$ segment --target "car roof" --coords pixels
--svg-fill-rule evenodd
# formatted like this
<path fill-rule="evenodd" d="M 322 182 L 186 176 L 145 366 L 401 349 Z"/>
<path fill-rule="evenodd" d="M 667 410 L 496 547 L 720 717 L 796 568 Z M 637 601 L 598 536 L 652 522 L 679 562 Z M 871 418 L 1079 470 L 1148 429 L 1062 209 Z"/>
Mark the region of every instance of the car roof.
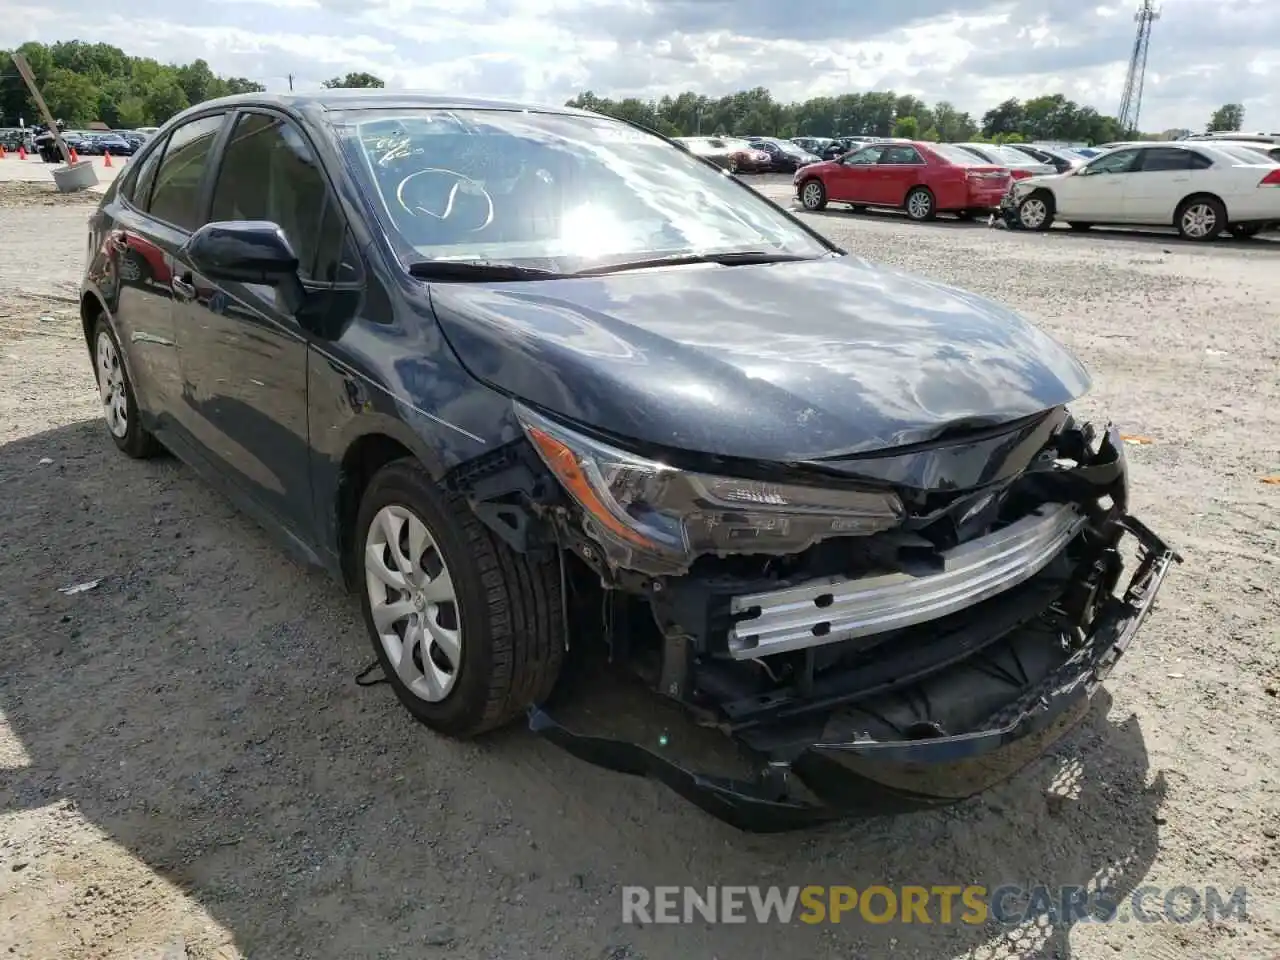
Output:
<path fill-rule="evenodd" d="M 244 93 L 204 101 L 190 108 L 191 112 L 221 107 L 228 108 L 241 105 L 265 105 L 300 111 L 332 111 L 374 109 L 463 109 L 521 111 L 583 116 L 600 116 L 592 112 L 566 106 L 489 98 L 465 97 L 424 92 L 376 89 L 328 89 L 310 93 Z"/>

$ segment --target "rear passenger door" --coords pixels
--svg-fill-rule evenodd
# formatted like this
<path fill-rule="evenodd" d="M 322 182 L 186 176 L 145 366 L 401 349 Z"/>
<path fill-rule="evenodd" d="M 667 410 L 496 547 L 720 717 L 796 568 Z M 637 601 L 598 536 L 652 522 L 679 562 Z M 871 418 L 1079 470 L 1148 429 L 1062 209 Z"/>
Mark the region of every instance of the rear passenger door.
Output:
<path fill-rule="evenodd" d="M 118 335 L 129 356 L 140 403 L 161 431 L 180 426 L 182 383 L 172 312 L 172 269 L 176 252 L 200 221 L 200 195 L 207 160 L 226 115 L 218 112 L 183 123 L 125 174 L 125 181 L 106 240 L 110 267 L 114 274 L 117 293 L 114 315 Z"/>
<path fill-rule="evenodd" d="M 1205 190 L 1213 192 L 1211 185 L 1204 182 L 1211 174 L 1205 173 L 1214 165 L 1210 158 L 1193 149 L 1173 147 L 1151 147 L 1141 150 L 1137 168 L 1128 178 L 1130 182 L 1124 196 L 1125 218 L 1130 222 L 1146 224 L 1172 225 L 1177 207 L 1188 194 Z"/>
<path fill-rule="evenodd" d="M 187 289 L 176 297 L 176 324 L 189 420 L 202 445 L 214 454 L 217 467 L 304 543 L 314 543 L 307 406 L 308 335 L 272 285 L 209 280 L 181 259 L 177 265 Z M 359 260 L 347 237 L 346 222 L 310 141 L 290 119 L 271 111 L 240 111 L 234 118 L 211 185 L 207 222 L 242 220 L 272 221 L 281 228 L 298 255 L 302 282 L 343 282 L 360 278 Z"/>

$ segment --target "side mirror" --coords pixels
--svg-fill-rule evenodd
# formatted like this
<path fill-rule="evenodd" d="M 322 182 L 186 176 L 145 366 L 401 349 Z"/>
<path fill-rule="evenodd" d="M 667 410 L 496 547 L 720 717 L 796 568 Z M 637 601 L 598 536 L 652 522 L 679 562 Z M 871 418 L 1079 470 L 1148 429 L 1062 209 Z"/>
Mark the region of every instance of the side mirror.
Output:
<path fill-rule="evenodd" d="M 179 254 L 202 274 L 212 280 L 268 285 L 277 288 L 280 305 L 292 315 L 298 315 L 308 299 L 299 275 L 299 260 L 283 231 L 277 224 L 266 221 L 220 221 L 206 224 L 190 236 Z"/>
<path fill-rule="evenodd" d="M 277 224 L 265 221 L 220 221 L 206 224 L 193 233 L 184 246 L 182 254 L 198 271 L 211 279 L 244 283 L 279 285 L 298 276 L 299 260 L 283 231 Z"/>

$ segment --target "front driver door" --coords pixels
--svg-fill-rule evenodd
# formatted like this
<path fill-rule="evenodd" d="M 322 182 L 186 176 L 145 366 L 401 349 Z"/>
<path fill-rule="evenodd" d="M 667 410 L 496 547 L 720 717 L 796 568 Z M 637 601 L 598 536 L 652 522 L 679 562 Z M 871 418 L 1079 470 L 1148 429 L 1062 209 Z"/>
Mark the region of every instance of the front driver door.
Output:
<path fill-rule="evenodd" d="M 887 206 L 899 207 L 904 204 L 907 191 L 919 182 L 925 165 L 924 160 L 915 148 L 908 144 L 887 146 L 880 158 L 877 167 L 877 180 L 878 202 Z"/>
<path fill-rule="evenodd" d="M 1078 170 L 1074 175 L 1067 177 L 1055 188 L 1056 214 L 1060 219 L 1084 222 L 1113 223 L 1125 222 L 1125 193 L 1138 158 L 1139 150 L 1132 148 L 1118 150 L 1101 156 Z"/>
<path fill-rule="evenodd" d="M 828 193 L 829 199 L 843 202 L 870 203 L 874 201 L 876 164 L 883 150 L 882 146 L 871 146 L 846 155 L 839 162 L 828 183 Z"/>
<path fill-rule="evenodd" d="M 229 478 L 305 542 L 314 540 L 308 425 L 308 337 L 272 286 L 211 280 L 197 273 L 189 262 L 178 263 L 189 288 L 176 325 L 189 419 L 204 446 L 215 452 Z M 240 112 L 221 157 L 212 188 L 208 221 L 263 220 L 279 224 L 297 252 L 304 282 L 328 270 L 320 253 L 335 246 L 326 241 L 336 233 L 338 247 L 345 227 L 335 204 L 325 213 L 332 196 L 309 141 L 287 119 L 270 112 Z"/>

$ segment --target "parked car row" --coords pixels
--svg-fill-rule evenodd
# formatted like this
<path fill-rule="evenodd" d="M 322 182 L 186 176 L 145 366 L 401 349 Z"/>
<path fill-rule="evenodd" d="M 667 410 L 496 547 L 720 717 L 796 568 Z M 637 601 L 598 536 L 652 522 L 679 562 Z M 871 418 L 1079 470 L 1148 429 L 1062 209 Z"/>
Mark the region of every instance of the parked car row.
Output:
<path fill-rule="evenodd" d="M 778 138 L 752 136 L 743 138 L 723 137 L 687 137 L 675 138 L 675 142 L 691 152 L 733 173 L 790 173 L 809 163 L 819 162 L 822 158 L 806 151 L 791 141 Z"/>
<path fill-rule="evenodd" d="M 1211 240 L 1226 231 L 1239 238 L 1250 238 L 1280 222 L 1280 144 L 1249 141 L 1142 142 L 1116 145 L 1087 160 L 1066 151 L 1032 145 L 948 144 L 887 139 L 861 147 L 836 159 L 802 167 L 793 178 L 797 198 L 806 209 L 817 212 L 833 202 L 851 205 L 854 210 L 872 206 L 904 209 L 911 219 L 928 220 L 943 212 L 966 217 L 999 209 L 1010 226 L 1045 231 L 1058 219 L 1081 231 L 1099 225 L 1174 226 L 1186 239 Z"/>

